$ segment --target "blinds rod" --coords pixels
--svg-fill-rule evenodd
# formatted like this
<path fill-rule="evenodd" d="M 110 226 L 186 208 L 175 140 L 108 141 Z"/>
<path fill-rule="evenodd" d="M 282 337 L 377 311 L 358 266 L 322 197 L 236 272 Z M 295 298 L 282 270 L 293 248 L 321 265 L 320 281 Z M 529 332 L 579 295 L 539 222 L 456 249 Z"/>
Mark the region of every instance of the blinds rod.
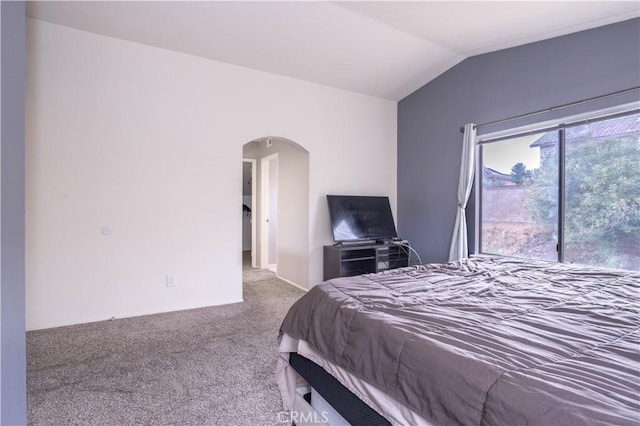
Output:
<path fill-rule="evenodd" d="M 636 86 L 634 87 L 614 92 L 589 98 L 544 109 L 528 113 L 518 115 L 498 120 L 475 125 L 475 128 L 492 125 L 503 123 L 519 119 L 524 118 L 571 107 L 594 101 L 624 94 L 640 90 L 640 86 Z M 460 132 L 464 134 L 464 126 L 460 127 Z"/>
<path fill-rule="evenodd" d="M 620 117 L 640 113 L 640 109 L 633 109 L 622 112 L 599 116 L 596 118 L 585 119 L 574 121 L 565 122 L 560 124 L 538 128 L 537 129 L 514 133 L 503 136 L 493 137 L 479 140 L 477 143 L 479 145 L 496 142 L 504 140 L 527 136 L 559 130 L 567 128 L 596 122 Z"/>

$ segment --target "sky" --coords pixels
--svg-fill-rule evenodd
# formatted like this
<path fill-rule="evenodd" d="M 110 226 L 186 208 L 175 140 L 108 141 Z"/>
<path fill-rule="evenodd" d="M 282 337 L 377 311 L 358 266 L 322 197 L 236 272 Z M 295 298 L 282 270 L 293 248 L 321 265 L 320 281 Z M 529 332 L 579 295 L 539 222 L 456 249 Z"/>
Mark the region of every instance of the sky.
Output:
<path fill-rule="evenodd" d="M 538 135 L 525 136 L 487 144 L 483 145 L 483 158 L 485 166 L 506 174 L 510 173 L 511 169 L 516 163 L 521 162 L 525 164 L 527 170 L 532 170 L 539 167 L 540 163 L 539 152 L 539 148 L 530 148 L 531 144 L 543 134 L 536 134 Z"/>

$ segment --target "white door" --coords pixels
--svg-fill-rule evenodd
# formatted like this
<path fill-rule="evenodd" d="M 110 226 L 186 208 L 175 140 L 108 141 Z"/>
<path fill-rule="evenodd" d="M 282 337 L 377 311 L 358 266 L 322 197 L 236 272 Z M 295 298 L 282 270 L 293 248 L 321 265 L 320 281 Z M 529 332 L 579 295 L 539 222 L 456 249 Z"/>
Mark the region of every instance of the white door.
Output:
<path fill-rule="evenodd" d="M 261 163 L 262 177 L 261 181 L 262 193 L 262 211 L 261 254 L 261 268 L 269 268 L 275 272 L 277 269 L 277 225 L 278 217 L 277 213 L 278 205 L 278 153 L 260 159 Z"/>

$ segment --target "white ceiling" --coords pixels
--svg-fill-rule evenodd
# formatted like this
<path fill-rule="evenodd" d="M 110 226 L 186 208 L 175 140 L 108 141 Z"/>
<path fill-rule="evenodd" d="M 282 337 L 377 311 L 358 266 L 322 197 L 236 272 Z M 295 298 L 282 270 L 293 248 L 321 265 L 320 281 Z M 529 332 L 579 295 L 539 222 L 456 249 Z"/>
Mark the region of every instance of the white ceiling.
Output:
<path fill-rule="evenodd" d="M 233 1 L 159 2 L 117 1 L 27 2 L 27 13 L 29 17 L 96 33 L 190 54 L 391 100 L 399 100 L 467 57 L 587 29 L 640 16 L 640 2 L 634 1 L 586 1 L 552 2 L 530 1 L 492 2 L 478 1 L 456 2 L 437 1 L 421 2 L 388 1 L 384 2 L 255 2 Z"/>

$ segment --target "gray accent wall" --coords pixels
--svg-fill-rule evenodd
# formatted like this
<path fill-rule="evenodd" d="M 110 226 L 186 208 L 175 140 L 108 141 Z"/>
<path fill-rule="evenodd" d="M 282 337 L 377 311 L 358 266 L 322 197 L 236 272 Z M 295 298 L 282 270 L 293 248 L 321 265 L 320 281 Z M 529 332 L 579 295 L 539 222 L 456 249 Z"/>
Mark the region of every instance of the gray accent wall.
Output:
<path fill-rule="evenodd" d="M 539 42 L 468 58 L 399 102 L 398 107 L 398 230 L 401 237 L 409 240 L 425 262 L 443 262 L 447 260 L 456 211 L 456 196 L 462 145 L 461 126 L 467 123 L 485 123 L 630 88 L 640 85 L 640 18 L 626 21 Z M 630 102 L 639 98 L 638 91 L 629 94 L 610 98 L 589 104 L 498 126 L 478 128 L 479 134 Z M 467 211 L 471 249 L 473 244 L 475 206 L 472 195 Z"/>
<path fill-rule="evenodd" d="M 1 1 L 0 6 L 0 42 L 1 48 L 0 71 L 1 80 L 0 135 L 0 320 L 0 425 L 26 425 L 26 376 L 25 323 L 25 231 L 24 220 L 25 214 L 24 103 L 25 47 L 25 2 L 11 2 Z"/>

